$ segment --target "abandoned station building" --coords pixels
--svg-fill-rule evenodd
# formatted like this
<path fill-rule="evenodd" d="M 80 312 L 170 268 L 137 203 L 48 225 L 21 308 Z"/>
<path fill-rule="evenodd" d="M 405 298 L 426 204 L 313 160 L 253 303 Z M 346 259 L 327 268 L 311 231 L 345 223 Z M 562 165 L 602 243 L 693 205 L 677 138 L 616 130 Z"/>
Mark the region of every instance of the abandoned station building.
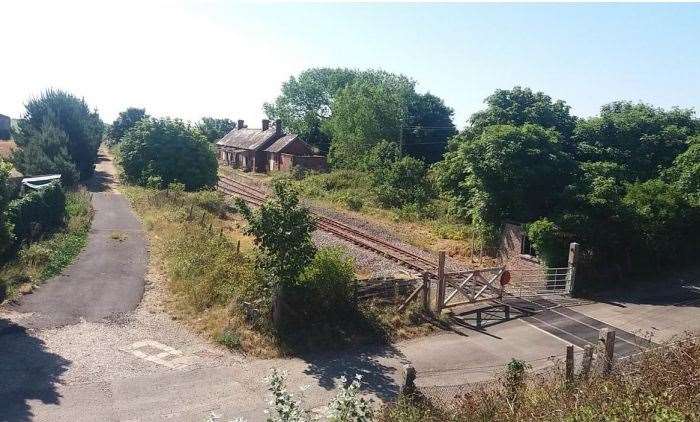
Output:
<path fill-rule="evenodd" d="M 295 134 L 284 133 L 280 119 L 271 125 L 269 120 L 265 119 L 262 122 L 262 128 L 256 129 L 246 127 L 243 120 L 238 120 L 237 126 L 216 143 L 219 157 L 225 164 L 247 171 L 264 172 L 279 170 L 287 171 L 297 167 L 320 171 L 326 169 L 326 161 L 324 156 L 316 155 L 314 149 Z"/>

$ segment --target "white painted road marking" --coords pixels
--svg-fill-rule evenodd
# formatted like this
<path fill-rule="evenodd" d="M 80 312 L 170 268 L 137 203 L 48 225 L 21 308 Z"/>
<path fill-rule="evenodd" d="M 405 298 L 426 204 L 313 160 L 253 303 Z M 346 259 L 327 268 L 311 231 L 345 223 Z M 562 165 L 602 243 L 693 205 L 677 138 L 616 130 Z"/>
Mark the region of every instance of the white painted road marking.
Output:
<path fill-rule="evenodd" d="M 144 340 L 133 343 L 126 347 L 119 349 L 147 361 L 151 362 L 173 369 L 182 369 L 191 364 L 194 357 L 183 355 L 182 351 L 176 349 L 153 340 Z M 157 352 L 152 352 L 154 350 Z"/>

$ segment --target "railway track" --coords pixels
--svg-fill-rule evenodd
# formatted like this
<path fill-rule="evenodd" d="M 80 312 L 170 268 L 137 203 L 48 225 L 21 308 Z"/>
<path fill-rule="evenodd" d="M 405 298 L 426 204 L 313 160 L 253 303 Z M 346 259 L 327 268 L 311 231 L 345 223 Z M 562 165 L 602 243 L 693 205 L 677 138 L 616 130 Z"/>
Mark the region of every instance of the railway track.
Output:
<path fill-rule="evenodd" d="M 437 278 L 436 264 L 430 260 L 403 248 L 398 247 L 384 240 L 339 221 L 311 211 L 317 222 L 317 228 L 363 248 L 385 257 L 413 270 L 421 272 L 428 272 L 431 277 Z M 260 206 L 267 198 L 266 193 L 256 188 L 226 176 L 219 176 L 218 189 L 227 194 L 237 196 L 253 206 Z"/>

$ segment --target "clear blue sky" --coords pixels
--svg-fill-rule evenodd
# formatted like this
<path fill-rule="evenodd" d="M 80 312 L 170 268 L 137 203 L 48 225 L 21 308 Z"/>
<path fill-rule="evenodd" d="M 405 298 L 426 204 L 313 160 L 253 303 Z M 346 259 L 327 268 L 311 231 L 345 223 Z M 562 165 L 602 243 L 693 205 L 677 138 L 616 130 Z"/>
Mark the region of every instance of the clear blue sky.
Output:
<path fill-rule="evenodd" d="M 67 89 L 85 97 L 109 121 L 119 110 L 131 105 L 144 106 L 154 114 L 195 119 L 207 115 L 260 120 L 263 102 L 273 100 L 283 80 L 307 67 L 324 66 L 383 69 L 404 74 L 418 81 L 419 90 L 433 92 L 455 109 L 455 122 L 461 128 L 469 115 L 482 107 L 484 98 L 496 89 L 524 85 L 569 102 L 577 116 L 595 115 L 602 104 L 617 99 L 640 100 L 664 107 L 675 106 L 700 108 L 700 4 L 502 4 L 231 4 L 221 1 L 195 2 L 131 3 L 127 1 L 97 6 L 86 2 L 39 6 L 30 2 L 10 6 L 10 32 L 23 35 L 9 45 L 12 68 L 3 67 L 0 83 L 0 112 L 18 117 L 27 98 L 50 86 Z M 26 34 L 23 23 L 34 21 L 31 34 Z M 91 55 L 82 54 L 80 48 L 90 47 Z M 36 10 L 45 10 L 37 19 Z"/>

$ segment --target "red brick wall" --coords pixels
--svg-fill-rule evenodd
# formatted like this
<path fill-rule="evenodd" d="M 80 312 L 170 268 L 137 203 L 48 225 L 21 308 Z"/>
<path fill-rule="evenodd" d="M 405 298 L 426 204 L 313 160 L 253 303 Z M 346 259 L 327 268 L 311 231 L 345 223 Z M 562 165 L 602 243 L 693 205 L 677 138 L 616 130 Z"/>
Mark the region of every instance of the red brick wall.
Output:
<path fill-rule="evenodd" d="M 521 225 L 510 223 L 504 223 L 502 231 L 501 244 L 499 249 L 499 253 L 504 266 L 509 270 L 513 271 L 524 270 L 538 270 L 544 267 L 543 263 L 538 258 L 529 255 L 521 254 L 523 237 L 525 233 Z"/>

